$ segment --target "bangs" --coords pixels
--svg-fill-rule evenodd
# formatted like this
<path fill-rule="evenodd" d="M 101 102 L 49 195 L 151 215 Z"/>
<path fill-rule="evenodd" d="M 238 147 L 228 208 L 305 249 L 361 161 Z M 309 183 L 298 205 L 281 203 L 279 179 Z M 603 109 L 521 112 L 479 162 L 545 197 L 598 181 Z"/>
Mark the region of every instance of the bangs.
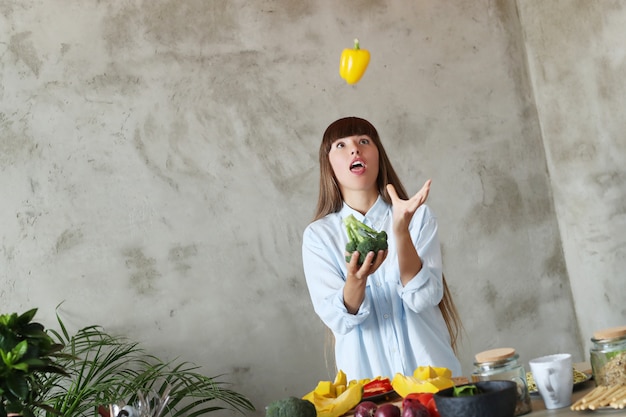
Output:
<path fill-rule="evenodd" d="M 376 141 L 378 140 L 378 134 L 375 128 L 371 123 L 364 119 L 356 117 L 347 117 L 337 120 L 330 125 L 329 125 L 324 134 L 323 139 L 324 144 L 328 147 L 336 140 L 341 138 L 358 135 L 366 135 Z"/>

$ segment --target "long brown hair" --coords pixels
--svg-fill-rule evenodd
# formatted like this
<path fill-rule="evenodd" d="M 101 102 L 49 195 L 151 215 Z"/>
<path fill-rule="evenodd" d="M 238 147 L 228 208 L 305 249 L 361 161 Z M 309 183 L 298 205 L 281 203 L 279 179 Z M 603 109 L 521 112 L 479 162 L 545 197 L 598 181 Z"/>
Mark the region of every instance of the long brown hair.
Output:
<path fill-rule="evenodd" d="M 395 171 L 388 157 L 375 127 L 367 120 L 356 117 L 346 117 L 337 120 L 330 124 L 324 132 L 319 151 L 320 179 L 320 188 L 317 206 L 313 220 L 320 219 L 328 214 L 340 211 L 343 205 L 343 199 L 328 156 L 333 142 L 338 139 L 358 135 L 368 135 L 378 148 L 379 158 L 379 171 L 377 179 L 377 186 L 379 193 L 384 201 L 391 205 L 391 199 L 386 190 L 386 184 L 392 184 L 395 188 L 400 199 L 409 199 L 408 195 L 401 181 Z M 452 347 L 456 354 L 462 323 L 451 295 L 445 277 L 442 273 L 443 290 L 443 297 L 439 304 L 440 309 L 450 336 Z"/>

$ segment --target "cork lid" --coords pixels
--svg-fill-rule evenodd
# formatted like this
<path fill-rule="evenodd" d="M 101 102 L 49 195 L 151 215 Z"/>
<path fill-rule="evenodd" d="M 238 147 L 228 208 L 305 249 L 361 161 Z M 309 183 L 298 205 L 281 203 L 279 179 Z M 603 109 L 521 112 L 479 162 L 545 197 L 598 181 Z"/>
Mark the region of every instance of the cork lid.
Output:
<path fill-rule="evenodd" d="M 484 351 L 479 353 L 475 355 L 476 362 L 480 363 L 489 362 L 494 362 L 503 360 L 514 356 L 516 352 L 514 348 L 510 348 L 500 348 Z"/>
<path fill-rule="evenodd" d="M 593 335 L 594 339 L 599 340 L 610 339 L 621 338 L 626 336 L 626 326 L 620 326 L 618 327 L 614 327 L 596 331 Z"/>

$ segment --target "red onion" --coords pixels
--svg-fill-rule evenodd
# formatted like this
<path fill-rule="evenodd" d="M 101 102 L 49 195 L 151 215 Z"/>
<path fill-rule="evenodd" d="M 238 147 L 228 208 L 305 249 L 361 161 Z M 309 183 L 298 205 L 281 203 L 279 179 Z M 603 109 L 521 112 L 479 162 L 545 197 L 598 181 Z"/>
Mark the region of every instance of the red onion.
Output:
<path fill-rule="evenodd" d="M 430 414 L 426 406 L 417 401 L 411 401 L 403 404 L 403 408 L 401 417 L 430 417 Z"/>
<path fill-rule="evenodd" d="M 378 407 L 374 416 L 375 417 L 402 417 L 400 408 L 393 404 L 388 403 L 382 405 Z"/>
<path fill-rule="evenodd" d="M 354 417 L 374 417 L 375 414 L 378 407 L 377 404 L 371 401 L 364 401 L 356 406 L 355 411 Z"/>

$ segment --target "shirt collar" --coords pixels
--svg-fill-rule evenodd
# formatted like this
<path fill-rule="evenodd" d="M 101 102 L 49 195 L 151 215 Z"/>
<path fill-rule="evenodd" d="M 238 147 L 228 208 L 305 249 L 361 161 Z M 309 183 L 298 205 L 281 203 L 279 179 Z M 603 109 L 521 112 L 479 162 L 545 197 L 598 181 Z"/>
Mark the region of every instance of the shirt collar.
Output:
<path fill-rule="evenodd" d="M 358 220 L 371 227 L 375 225 L 383 223 L 382 222 L 388 214 L 389 205 L 381 198 L 380 194 L 374 204 L 364 216 L 358 211 L 353 209 L 344 202 L 340 214 L 342 220 L 351 214 Z"/>

